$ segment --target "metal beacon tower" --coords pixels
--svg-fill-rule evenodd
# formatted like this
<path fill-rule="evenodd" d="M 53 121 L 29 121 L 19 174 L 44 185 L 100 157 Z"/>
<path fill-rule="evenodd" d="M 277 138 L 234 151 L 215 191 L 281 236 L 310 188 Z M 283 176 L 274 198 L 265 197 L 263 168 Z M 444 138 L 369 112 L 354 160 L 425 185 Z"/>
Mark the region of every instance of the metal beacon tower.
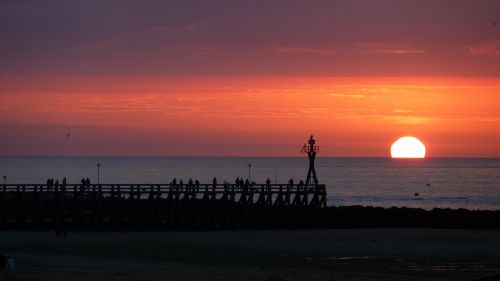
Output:
<path fill-rule="evenodd" d="M 316 174 L 314 163 L 317 152 L 319 152 L 319 146 L 315 146 L 315 141 L 313 137 L 313 135 L 311 135 L 309 140 L 308 141 L 308 145 L 305 143 L 301 151 L 307 153 L 309 160 L 309 167 L 305 185 L 307 188 L 312 187 L 316 187 L 318 183 L 318 180 Z M 312 176 L 312 180 L 311 182 L 311 178 Z"/>

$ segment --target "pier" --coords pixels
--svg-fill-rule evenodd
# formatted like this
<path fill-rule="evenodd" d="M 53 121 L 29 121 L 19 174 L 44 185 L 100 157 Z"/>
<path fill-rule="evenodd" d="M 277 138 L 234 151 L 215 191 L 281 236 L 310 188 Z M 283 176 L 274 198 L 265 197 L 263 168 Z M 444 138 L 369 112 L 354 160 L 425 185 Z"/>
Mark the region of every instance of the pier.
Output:
<path fill-rule="evenodd" d="M 37 229 L 52 228 L 62 233 L 67 229 L 207 229 L 231 228 L 314 227 L 320 225 L 320 221 L 318 210 L 326 208 L 326 186 L 318 183 L 314 165 L 314 160 L 319 149 L 312 135 L 301 151 L 308 155 L 310 165 L 305 183 L 301 180 L 297 185 L 291 180 L 285 184 L 271 184 L 269 178 L 264 185 L 238 179 L 232 184 L 225 182 L 220 185 L 215 177 L 211 184 L 202 184 L 198 181 L 189 180 L 187 184 L 175 179 L 167 184 L 100 184 L 90 184 L 89 180 L 82 179 L 81 184 L 66 184 L 66 178 L 60 183 L 49 179 L 46 184 L 4 184 L 0 186 L 0 229 Z"/>
<path fill-rule="evenodd" d="M 318 184 L 312 187 L 301 184 L 252 184 L 248 185 L 224 184 L 182 184 L 92 184 L 42 185 L 38 184 L 0 185 L 0 227 L 6 229 L 13 227 L 17 229 L 30 228 L 109 229 L 134 228 L 139 229 L 196 228 L 271 227 L 284 227 L 296 225 L 304 225 L 306 219 L 313 225 L 315 220 L 309 215 L 316 210 L 326 207 L 326 191 L 324 185 Z"/>

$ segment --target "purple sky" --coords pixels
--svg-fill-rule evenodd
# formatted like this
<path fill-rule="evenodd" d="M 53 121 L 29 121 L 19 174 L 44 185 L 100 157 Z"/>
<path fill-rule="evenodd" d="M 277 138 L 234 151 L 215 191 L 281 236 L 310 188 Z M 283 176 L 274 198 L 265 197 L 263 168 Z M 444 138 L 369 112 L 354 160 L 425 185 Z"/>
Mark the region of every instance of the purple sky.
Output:
<path fill-rule="evenodd" d="M 164 75 L 203 76 L 224 75 L 373 76 L 498 76 L 500 72 L 500 1 L 421 1 L 239 1 L 1 1 L 0 6 L 0 60 L 2 64 L 0 74 L 73 75 Z"/>

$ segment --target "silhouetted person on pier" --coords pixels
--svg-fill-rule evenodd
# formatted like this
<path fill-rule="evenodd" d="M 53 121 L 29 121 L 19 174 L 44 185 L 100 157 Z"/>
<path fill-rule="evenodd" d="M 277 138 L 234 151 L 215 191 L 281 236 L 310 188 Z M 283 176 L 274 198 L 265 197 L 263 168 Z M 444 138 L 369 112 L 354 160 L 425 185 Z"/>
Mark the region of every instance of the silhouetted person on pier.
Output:
<path fill-rule="evenodd" d="M 187 187 L 188 191 L 192 191 L 193 187 L 193 180 L 190 178 L 188 182 L 188 189 Z"/>
<path fill-rule="evenodd" d="M 292 190 L 294 186 L 294 182 L 292 178 L 291 177 L 286 188 L 287 192 L 291 192 L 289 191 Z"/>
<path fill-rule="evenodd" d="M 223 185 L 223 189 L 224 187 L 222 200 L 225 201 L 228 199 L 229 183 L 230 182 L 227 182 L 224 178 Z"/>
<path fill-rule="evenodd" d="M 212 183 L 212 194 L 213 192 L 212 196 L 215 196 L 216 187 L 217 185 L 217 181 L 216 177 L 214 177 Z"/>
<path fill-rule="evenodd" d="M 182 190 L 183 188 L 183 180 L 181 179 L 179 179 L 179 189 Z"/>
<path fill-rule="evenodd" d="M 58 178 L 55 182 L 54 187 L 54 191 L 57 192 L 59 187 L 59 183 Z"/>
<path fill-rule="evenodd" d="M 196 178 L 195 183 L 196 192 L 199 192 L 199 187 L 200 183 Z"/>
<path fill-rule="evenodd" d="M 86 184 L 87 188 L 90 188 L 90 183 L 91 185 L 90 180 L 87 176 L 86 180 Z"/>
<path fill-rule="evenodd" d="M 66 191 L 67 180 L 65 176 L 62 181 L 61 191 L 64 192 Z"/>
<path fill-rule="evenodd" d="M 300 180 L 298 188 L 299 193 L 300 192 L 304 186 L 304 184 L 303 180 Z"/>
<path fill-rule="evenodd" d="M 174 176 L 174 178 L 172 182 L 173 186 L 176 186 L 177 182 L 176 178 Z"/>
<path fill-rule="evenodd" d="M 238 188 L 240 185 L 240 180 L 238 176 L 235 181 L 235 186 Z"/>

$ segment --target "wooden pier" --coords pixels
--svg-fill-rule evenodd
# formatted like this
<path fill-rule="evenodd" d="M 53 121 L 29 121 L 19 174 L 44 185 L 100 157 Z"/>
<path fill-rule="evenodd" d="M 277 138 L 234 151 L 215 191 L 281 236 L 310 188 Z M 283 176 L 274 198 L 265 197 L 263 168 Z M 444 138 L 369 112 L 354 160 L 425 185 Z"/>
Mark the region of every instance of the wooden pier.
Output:
<path fill-rule="evenodd" d="M 44 229 L 48 228 L 61 229 L 132 229 L 223 228 L 288 227 L 314 225 L 314 211 L 326 207 L 326 187 L 320 184 L 306 186 L 301 184 L 253 184 L 249 185 L 223 184 L 171 184 L 72 184 L 62 185 L 32 184 L 0 185 L 0 229 Z"/>
<path fill-rule="evenodd" d="M 308 155 L 309 168 L 305 183 L 294 184 L 292 179 L 288 184 L 271 184 L 269 179 L 263 185 L 237 179 L 234 184 L 217 184 L 216 177 L 211 184 L 201 184 L 190 179 L 187 184 L 174 180 L 168 184 L 99 184 L 99 173 L 100 163 L 98 163 L 98 184 L 90 184 L 89 180 L 82 179 L 81 184 L 66 184 L 65 177 L 61 184 L 51 179 L 45 184 L 21 184 L 0 186 L 0 228 L 7 229 L 14 228 L 19 229 L 54 228 L 58 233 L 66 229 L 146 229 L 179 229 L 260 228 L 270 228 L 317 227 L 321 221 L 319 210 L 326 208 L 326 190 L 324 185 L 318 183 L 314 165 L 315 158 L 319 149 L 312 135 L 301 150 Z"/>

